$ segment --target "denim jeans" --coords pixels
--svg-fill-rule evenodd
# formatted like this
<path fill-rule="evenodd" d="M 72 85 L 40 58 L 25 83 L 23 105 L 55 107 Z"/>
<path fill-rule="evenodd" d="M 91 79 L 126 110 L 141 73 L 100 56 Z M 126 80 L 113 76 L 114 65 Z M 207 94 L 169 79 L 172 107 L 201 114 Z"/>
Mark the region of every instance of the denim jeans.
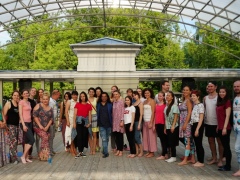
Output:
<path fill-rule="evenodd" d="M 239 166 L 239 170 L 240 168 L 240 132 L 236 131 L 235 130 L 235 135 L 236 139 L 235 144 L 235 151 L 237 155 L 237 159 Z"/>
<path fill-rule="evenodd" d="M 99 127 L 100 133 L 100 135 L 102 139 L 103 153 L 104 155 L 108 154 L 108 147 L 109 137 L 111 133 L 111 127 L 107 128 L 103 127 Z"/>
<path fill-rule="evenodd" d="M 137 121 L 138 122 L 134 122 L 135 130 L 135 142 L 138 144 L 142 144 L 141 137 L 141 130 L 142 129 L 138 130 L 138 126 L 139 122 Z"/>

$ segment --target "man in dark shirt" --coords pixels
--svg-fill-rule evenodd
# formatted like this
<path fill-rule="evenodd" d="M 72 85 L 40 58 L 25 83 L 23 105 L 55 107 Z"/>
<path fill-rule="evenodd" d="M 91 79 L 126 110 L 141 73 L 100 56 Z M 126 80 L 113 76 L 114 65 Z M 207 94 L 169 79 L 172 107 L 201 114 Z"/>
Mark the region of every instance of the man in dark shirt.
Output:
<path fill-rule="evenodd" d="M 108 93 L 104 92 L 100 95 L 97 105 L 97 119 L 100 132 L 100 135 L 102 139 L 103 153 L 102 151 L 103 155 L 102 157 L 105 158 L 109 156 L 108 149 L 108 147 L 109 137 L 111 133 L 112 123 L 112 104 L 109 97 Z"/>

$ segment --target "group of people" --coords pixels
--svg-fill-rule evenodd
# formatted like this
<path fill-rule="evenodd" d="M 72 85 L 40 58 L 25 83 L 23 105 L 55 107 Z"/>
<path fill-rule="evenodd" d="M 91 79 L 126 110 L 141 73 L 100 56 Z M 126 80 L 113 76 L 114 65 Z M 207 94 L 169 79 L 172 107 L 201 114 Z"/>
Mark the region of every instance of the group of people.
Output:
<path fill-rule="evenodd" d="M 146 88 L 143 90 L 139 88 L 135 91 L 129 88 L 126 92 L 127 96 L 123 98 L 117 86 L 112 86 L 110 95 L 99 87 L 95 88 L 89 88 L 87 93 L 83 91 L 79 94 L 75 91 L 64 93 L 64 101 L 59 104 L 57 101 L 60 96 L 59 90 L 54 90 L 51 96 L 42 89 L 38 90 L 38 99 L 34 100 L 36 93 L 36 89 L 23 90 L 20 96 L 18 91 L 13 91 L 11 101 L 7 102 L 4 107 L 0 109 L 2 112 L 0 116 L 0 137 L 1 145 L 0 150 L 2 154 L 0 158 L 0 166 L 6 165 L 6 148 L 4 142 L 4 137 L 7 131 L 9 141 L 10 159 L 14 164 L 18 164 L 17 153 L 18 137 L 19 127 L 23 132 L 23 154 L 21 158 L 22 163 L 32 162 L 31 157 L 32 146 L 36 141 L 36 146 L 39 158 L 45 160 L 55 154 L 53 147 L 53 141 L 55 134 L 56 126 L 61 126 L 63 142 L 66 151 L 71 151 L 74 155 L 76 159 L 80 157 L 85 157 L 84 148 L 89 148 L 90 155 L 94 155 L 100 149 L 99 142 L 99 134 L 101 137 L 103 159 L 109 156 L 108 145 L 110 137 L 111 139 L 111 147 L 115 156 L 123 156 L 124 142 L 124 134 L 125 132 L 129 145 L 130 151 L 127 157 L 132 158 L 145 156 L 147 158 L 154 157 L 157 150 L 157 137 L 159 137 L 161 144 L 161 155 L 155 159 L 160 160 L 164 160 L 169 163 L 176 162 L 176 147 L 181 141 L 185 147 L 184 157 L 178 165 L 185 165 L 191 162 L 194 167 L 204 167 L 204 149 L 202 144 L 204 129 L 213 156 L 209 160 L 208 164 L 218 164 L 218 171 L 230 171 L 232 155 L 230 145 L 230 135 L 232 127 L 236 134 L 236 139 L 235 150 L 237 154 L 239 166 L 240 166 L 240 124 L 239 120 L 240 112 L 240 81 L 236 81 L 233 86 L 236 96 L 232 104 L 225 86 L 221 86 L 218 93 L 216 92 L 217 88 L 216 82 L 212 81 L 208 83 L 207 88 L 208 95 L 204 97 L 203 102 L 200 102 L 201 93 L 197 90 L 193 90 L 187 85 L 183 86 L 182 93 L 182 102 L 179 104 L 173 92 L 169 91 L 170 85 L 168 81 L 164 81 L 161 86 L 162 89 L 155 97 L 152 89 Z M 56 123 L 58 119 L 58 109 L 60 105 L 60 110 L 59 123 Z M 218 153 L 219 157 L 217 159 L 216 140 L 218 144 Z M 233 174 L 235 176 L 240 176 L 240 170 Z M 41 139 L 41 145 L 39 149 L 39 139 Z M 195 150 L 197 155 L 197 161 L 195 158 Z"/>
<path fill-rule="evenodd" d="M 36 88 L 30 88 L 30 90 L 24 89 L 21 93 L 17 91 L 12 92 L 12 97 L 10 101 L 6 102 L 3 108 L 1 106 L 0 127 L 0 137 L 1 141 L 0 152 L 0 167 L 5 165 L 8 161 L 8 155 L 9 157 L 9 161 L 14 164 L 18 164 L 18 144 L 22 144 L 23 149 L 23 153 L 20 159 L 23 164 L 30 163 L 32 162 L 32 153 L 33 145 L 36 141 L 36 149 L 40 160 L 46 160 L 50 158 L 56 153 L 53 150 L 53 140 L 55 136 L 55 120 L 57 117 L 58 104 L 56 100 L 59 98 L 60 94 L 59 90 L 53 90 L 51 98 L 49 92 L 44 92 L 43 88 L 38 90 L 38 100 L 34 99 L 37 92 Z M 6 147 L 7 143 L 9 146 L 9 154 L 7 155 L 6 151 Z"/>

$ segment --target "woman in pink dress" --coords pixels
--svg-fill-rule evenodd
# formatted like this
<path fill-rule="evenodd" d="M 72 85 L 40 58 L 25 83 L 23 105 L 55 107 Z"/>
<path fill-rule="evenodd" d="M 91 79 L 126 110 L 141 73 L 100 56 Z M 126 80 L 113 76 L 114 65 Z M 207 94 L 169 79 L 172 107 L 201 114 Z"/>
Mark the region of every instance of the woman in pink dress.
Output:
<path fill-rule="evenodd" d="M 113 103 L 113 114 L 112 112 L 113 118 L 113 134 L 115 135 L 116 139 L 117 152 L 114 154 L 117 156 L 122 156 L 123 146 L 123 142 L 124 124 L 124 103 L 120 98 L 120 92 L 116 90 L 116 91 L 113 92 L 113 96 L 115 100 Z"/>
<path fill-rule="evenodd" d="M 156 104 L 154 99 L 154 95 L 152 89 L 148 88 L 147 88 L 143 90 L 143 97 L 146 99 L 143 104 L 143 110 L 144 108 L 143 115 L 143 121 L 144 119 L 143 128 L 143 150 L 148 152 L 144 155 L 146 158 L 154 157 L 154 152 L 158 151 L 157 150 L 157 138 L 155 128 L 154 116 L 155 114 L 155 108 Z"/>

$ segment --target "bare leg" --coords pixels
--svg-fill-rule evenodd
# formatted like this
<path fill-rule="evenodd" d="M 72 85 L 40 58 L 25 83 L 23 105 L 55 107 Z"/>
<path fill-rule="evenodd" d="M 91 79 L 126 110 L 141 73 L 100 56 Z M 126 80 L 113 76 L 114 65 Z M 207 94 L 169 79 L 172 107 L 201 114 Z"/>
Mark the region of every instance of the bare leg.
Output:
<path fill-rule="evenodd" d="M 93 152 L 93 140 L 91 135 L 89 135 L 88 140 L 89 138 L 89 143 L 90 153 L 92 156 Z"/>
<path fill-rule="evenodd" d="M 26 159 L 28 159 L 28 154 L 29 150 L 31 147 L 31 145 L 29 144 L 25 144 L 24 148 L 24 152 L 22 157 L 21 158 L 23 164 L 25 164 L 26 163 Z"/>
<path fill-rule="evenodd" d="M 178 163 L 178 165 L 184 165 L 188 164 L 188 159 L 190 152 L 190 138 L 187 138 L 187 142 L 185 143 L 186 145 L 184 159 L 183 158 L 182 162 Z"/>
<path fill-rule="evenodd" d="M 139 152 L 138 157 L 142 157 L 143 155 L 143 148 L 142 144 L 137 145 L 139 146 Z"/>
<path fill-rule="evenodd" d="M 223 153 L 224 149 L 221 142 L 220 138 L 217 138 L 218 147 L 219 155 L 219 159 L 218 164 L 219 168 L 221 166 L 223 166 L 223 160 L 222 162 L 223 158 Z"/>
<path fill-rule="evenodd" d="M 217 161 L 217 154 L 216 150 L 215 137 L 208 137 L 208 140 L 211 152 L 212 152 L 212 158 L 213 156 L 212 160 L 207 164 L 215 164 Z"/>
<path fill-rule="evenodd" d="M 94 155 L 96 152 L 96 147 L 97 137 L 97 133 L 95 132 L 93 132 L 93 136 L 92 149 L 92 154 Z"/>

